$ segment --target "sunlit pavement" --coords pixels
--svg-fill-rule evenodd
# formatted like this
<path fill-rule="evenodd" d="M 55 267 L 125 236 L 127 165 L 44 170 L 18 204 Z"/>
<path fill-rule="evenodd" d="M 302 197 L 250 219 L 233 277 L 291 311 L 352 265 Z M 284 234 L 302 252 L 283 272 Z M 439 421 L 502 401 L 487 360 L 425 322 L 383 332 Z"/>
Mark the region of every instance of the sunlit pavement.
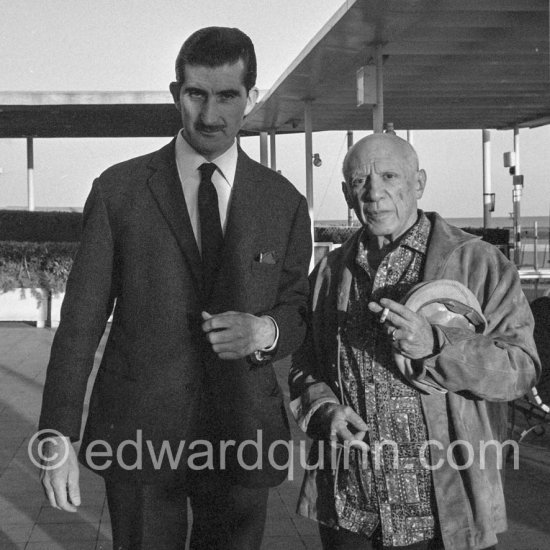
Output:
<path fill-rule="evenodd" d="M 38 471 L 29 458 L 27 448 L 30 439 L 36 431 L 47 362 L 54 331 L 50 329 L 39 329 L 22 323 L 0 323 L 0 550 L 22 549 L 33 550 L 111 550 L 110 522 L 101 478 L 83 468 L 81 472 L 82 504 L 76 514 L 54 510 L 44 498 L 38 479 Z M 499 537 L 499 550 L 548 550 L 550 544 L 550 436 L 530 437 L 529 443 L 521 446 L 519 468 L 515 471 L 512 464 L 508 465 L 505 484 L 509 519 L 509 531 Z M 316 526 L 313 522 L 298 517 L 294 512 L 301 479 L 298 448 L 295 444 L 294 479 L 271 491 L 265 535 L 262 550 L 321 549 Z M 280 382 L 287 396 L 286 385 L 287 361 L 282 361 L 276 367 Z M 296 441 L 304 437 L 291 423 Z"/>

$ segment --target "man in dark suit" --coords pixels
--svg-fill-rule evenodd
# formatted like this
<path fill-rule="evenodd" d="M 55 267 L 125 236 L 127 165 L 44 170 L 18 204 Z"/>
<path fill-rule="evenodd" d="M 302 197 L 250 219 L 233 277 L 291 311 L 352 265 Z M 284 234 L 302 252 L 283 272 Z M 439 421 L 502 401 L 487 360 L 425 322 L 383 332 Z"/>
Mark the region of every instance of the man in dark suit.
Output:
<path fill-rule="evenodd" d="M 71 442 L 79 441 L 84 398 L 96 350 L 114 305 L 113 322 L 93 390 L 79 460 L 105 477 L 113 530 L 114 549 L 183 549 L 187 532 L 187 498 L 193 510 L 192 549 L 259 549 L 263 532 L 269 488 L 283 482 L 288 468 L 289 433 L 281 392 L 271 363 L 297 349 L 302 340 L 308 291 L 307 272 L 311 252 L 310 223 L 305 200 L 285 178 L 249 159 L 236 143 L 236 135 L 257 97 L 255 51 L 249 38 L 237 29 L 211 27 L 197 31 L 184 43 L 176 61 L 176 80 L 169 87 L 182 118 L 182 130 L 170 144 L 155 152 L 108 168 L 94 183 L 84 210 L 84 233 L 67 286 L 61 321 L 54 339 L 44 392 L 39 429 L 52 431 L 46 439 L 42 482 L 52 506 L 73 512 L 80 503 L 77 460 Z"/>

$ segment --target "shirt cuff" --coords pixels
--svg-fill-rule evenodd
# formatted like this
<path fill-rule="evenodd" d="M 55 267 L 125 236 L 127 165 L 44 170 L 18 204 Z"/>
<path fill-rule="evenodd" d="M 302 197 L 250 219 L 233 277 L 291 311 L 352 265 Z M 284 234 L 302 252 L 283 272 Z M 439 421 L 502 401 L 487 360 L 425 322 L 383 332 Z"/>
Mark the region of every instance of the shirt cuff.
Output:
<path fill-rule="evenodd" d="M 304 410 L 300 396 L 289 403 L 289 407 L 293 416 L 294 416 L 296 422 L 303 432 L 307 434 L 309 423 L 312 417 L 322 405 L 327 403 L 340 404 L 336 398 L 327 397 L 318 399 L 314 404 L 310 406 L 308 410 Z"/>
<path fill-rule="evenodd" d="M 268 315 L 264 315 L 263 317 L 270 319 L 273 323 L 275 328 L 275 339 L 273 343 L 268 347 L 257 350 L 251 353 L 248 357 L 249 362 L 256 366 L 261 365 L 268 363 L 275 354 L 278 345 L 279 335 L 279 329 L 277 324 L 274 318 Z"/>
<path fill-rule="evenodd" d="M 268 315 L 264 315 L 262 316 L 269 319 L 273 322 L 275 329 L 276 333 L 274 341 L 272 345 L 268 347 L 260 349 L 259 351 L 264 353 L 268 353 L 274 351 L 276 348 L 278 344 L 279 336 L 279 329 L 277 324 L 274 318 Z"/>

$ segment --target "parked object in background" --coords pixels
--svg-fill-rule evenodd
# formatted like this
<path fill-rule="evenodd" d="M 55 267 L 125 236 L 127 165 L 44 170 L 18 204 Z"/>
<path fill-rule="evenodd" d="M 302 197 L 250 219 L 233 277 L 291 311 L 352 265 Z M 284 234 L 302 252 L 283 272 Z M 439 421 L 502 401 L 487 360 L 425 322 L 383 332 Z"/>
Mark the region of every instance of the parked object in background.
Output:
<path fill-rule="evenodd" d="M 517 427 L 518 421 L 516 414 L 521 412 L 527 424 L 519 436 L 520 442 L 529 434 L 543 435 L 547 429 L 547 425 L 550 421 L 550 296 L 542 296 L 531 302 L 531 308 L 535 322 L 534 335 L 535 342 L 542 365 L 541 376 L 536 386 L 522 399 L 517 400 L 511 404 L 512 410 L 511 422 L 512 430 Z"/>

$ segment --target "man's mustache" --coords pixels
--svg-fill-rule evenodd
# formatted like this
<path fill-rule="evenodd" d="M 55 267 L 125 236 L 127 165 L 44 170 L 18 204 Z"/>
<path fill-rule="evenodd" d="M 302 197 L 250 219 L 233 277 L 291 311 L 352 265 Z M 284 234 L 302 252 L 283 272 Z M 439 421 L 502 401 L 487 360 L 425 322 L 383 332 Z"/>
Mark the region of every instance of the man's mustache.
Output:
<path fill-rule="evenodd" d="M 215 132 L 222 131 L 225 129 L 225 125 L 206 125 L 201 123 L 197 123 L 195 126 L 196 130 L 200 132 Z"/>

